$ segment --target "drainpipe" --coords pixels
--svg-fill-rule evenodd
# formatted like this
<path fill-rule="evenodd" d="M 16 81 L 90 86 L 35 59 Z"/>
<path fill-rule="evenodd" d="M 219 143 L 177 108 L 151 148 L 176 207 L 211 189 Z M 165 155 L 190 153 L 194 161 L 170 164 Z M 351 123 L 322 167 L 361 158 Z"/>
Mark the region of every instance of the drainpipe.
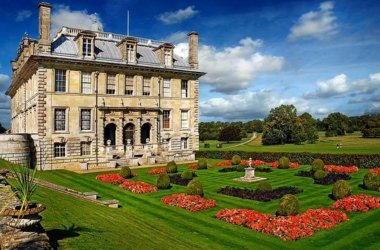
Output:
<path fill-rule="evenodd" d="M 96 124 L 95 128 L 95 132 L 96 148 L 95 152 L 96 154 L 96 165 L 98 166 L 98 133 L 98 78 L 99 72 L 97 71 L 95 72 L 95 76 L 96 90 L 95 88 L 96 99 L 95 110 L 96 108 L 95 117 L 95 124 Z"/>

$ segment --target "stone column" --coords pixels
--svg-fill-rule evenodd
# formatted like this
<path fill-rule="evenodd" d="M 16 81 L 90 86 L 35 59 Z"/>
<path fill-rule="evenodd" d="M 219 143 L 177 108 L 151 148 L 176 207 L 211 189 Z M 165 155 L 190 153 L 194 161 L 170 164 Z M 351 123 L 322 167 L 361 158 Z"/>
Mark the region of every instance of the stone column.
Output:
<path fill-rule="evenodd" d="M 134 134 L 135 141 L 135 145 L 141 145 L 141 129 L 142 123 L 140 118 L 138 118 L 136 123 L 135 126 L 135 136 Z"/>

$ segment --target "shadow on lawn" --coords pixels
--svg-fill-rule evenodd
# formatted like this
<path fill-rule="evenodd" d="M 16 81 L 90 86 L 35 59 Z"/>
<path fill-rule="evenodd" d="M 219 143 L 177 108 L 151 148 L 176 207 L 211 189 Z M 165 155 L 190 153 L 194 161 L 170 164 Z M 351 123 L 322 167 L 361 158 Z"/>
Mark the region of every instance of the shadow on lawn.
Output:
<path fill-rule="evenodd" d="M 70 225 L 72 226 L 68 226 L 62 225 L 63 229 L 55 229 L 49 230 L 46 232 L 50 240 L 50 242 L 51 246 L 55 249 L 58 249 L 59 245 L 58 241 L 68 238 L 71 238 L 80 236 L 80 233 L 78 232 L 84 232 L 89 230 L 87 228 L 79 227 L 74 224 Z"/>

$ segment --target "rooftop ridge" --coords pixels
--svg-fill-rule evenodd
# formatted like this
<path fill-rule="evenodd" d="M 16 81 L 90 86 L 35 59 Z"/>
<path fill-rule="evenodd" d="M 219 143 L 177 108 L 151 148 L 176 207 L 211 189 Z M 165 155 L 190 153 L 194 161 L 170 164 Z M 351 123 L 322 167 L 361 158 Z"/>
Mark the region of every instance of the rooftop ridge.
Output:
<path fill-rule="evenodd" d="M 138 40 L 138 44 L 151 46 L 153 47 L 157 47 L 168 42 L 164 41 L 151 39 L 138 37 L 134 36 L 130 36 L 112 33 L 113 32 L 93 31 L 96 35 L 97 40 L 98 39 L 112 41 L 118 42 L 127 37 L 132 37 Z M 59 32 L 57 33 L 53 39 L 54 42 L 56 40 L 62 35 L 76 36 L 79 33 L 86 30 L 87 29 L 74 28 L 63 26 Z"/>

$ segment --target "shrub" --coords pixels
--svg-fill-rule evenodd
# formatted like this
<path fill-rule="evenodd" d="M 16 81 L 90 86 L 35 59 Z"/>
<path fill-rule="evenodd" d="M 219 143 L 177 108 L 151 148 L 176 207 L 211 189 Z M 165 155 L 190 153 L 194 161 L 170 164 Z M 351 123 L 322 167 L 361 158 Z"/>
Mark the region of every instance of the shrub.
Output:
<path fill-rule="evenodd" d="M 198 169 L 207 169 L 207 159 L 205 158 L 202 158 L 198 159 Z"/>
<path fill-rule="evenodd" d="M 278 168 L 281 169 L 288 169 L 289 167 L 289 158 L 285 157 L 282 157 L 278 160 L 279 164 Z"/>
<path fill-rule="evenodd" d="M 187 180 L 192 180 L 193 178 L 193 172 L 191 171 L 185 170 L 185 171 L 181 173 L 181 178 Z"/>
<path fill-rule="evenodd" d="M 166 167 L 167 169 L 167 173 L 176 173 L 178 172 L 178 168 L 176 163 L 173 161 L 172 161 L 168 163 Z"/>
<path fill-rule="evenodd" d="M 296 215 L 299 213 L 300 207 L 297 197 L 291 194 L 287 194 L 282 197 L 277 211 L 276 210 L 276 215 L 286 216 L 289 215 Z"/>
<path fill-rule="evenodd" d="M 166 189 L 170 188 L 170 179 L 168 175 L 169 174 L 163 173 L 159 175 L 157 181 L 157 188 L 160 189 Z"/>
<path fill-rule="evenodd" d="M 245 168 L 247 168 L 247 166 L 242 164 L 240 164 L 236 167 L 236 171 L 239 172 L 245 172 Z"/>
<path fill-rule="evenodd" d="M 342 173 L 338 173 L 328 172 L 328 173 L 324 178 L 320 179 L 314 179 L 314 182 L 315 184 L 328 185 L 335 183 L 340 180 L 348 180 L 352 178 L 347 174 Z"/>
<path fill-rule="evenodd" d="M 327 176 L 328 172 L 321 170 L 317 170 L 314 174 L 314 179 L 319 180 L 325 178 Z"/>
<path fill-rule="evenodd" d="M 316 172 L 318 170 L 324 170 L 324 162 L 320 159 L 314 159 L 312 163 L 312 171 Z"/>
<path fill-rule="evenodd" d="M 122 177 L 128 179 L 126 178 L 130 178 L 132 177 L 132 173 L 129 167 L 122 167 L 120 170 L 119 175 L 122 176 Z"/>
<path fill-rule="evenodd" d="M 201 182 L 195 179 L 191 180 L 187 186 L 187 194 L 190 195 L 198 195 L 202 196 L 204 195 L 203 191 L 203 187 Z"/>
<path fill-rule="evenodd" d="M 366 174 L 363 179 L 363 183 L 364 187 L 370 190 L 378 190 L 380 186 L 380 175 L 373 173 L 370 172 Z"/>
<path fill-rule="evenodd" d="M 241 157 L 238 155 L 234 155 L 232 158 L 232 164 L 235 165 L 239 165 L 241 162 Z"/>
<path fill-rule="evenodd" d="M 272 189 L 272 187 L 270 183 L 266 181 L 261 181 L 263 182 L 259 182 L 256 188 L 256 190 L 263 191 L 271 191 Z"/>
<path fill-rule="evenodd" d="M 332 192 L 333 198 L 337 200 L 340 199 L 344 198 L 350 195 L 351 193 L 351 188 L 348 181 L 342 180 L 338 180 L 333 186 Z"/>

